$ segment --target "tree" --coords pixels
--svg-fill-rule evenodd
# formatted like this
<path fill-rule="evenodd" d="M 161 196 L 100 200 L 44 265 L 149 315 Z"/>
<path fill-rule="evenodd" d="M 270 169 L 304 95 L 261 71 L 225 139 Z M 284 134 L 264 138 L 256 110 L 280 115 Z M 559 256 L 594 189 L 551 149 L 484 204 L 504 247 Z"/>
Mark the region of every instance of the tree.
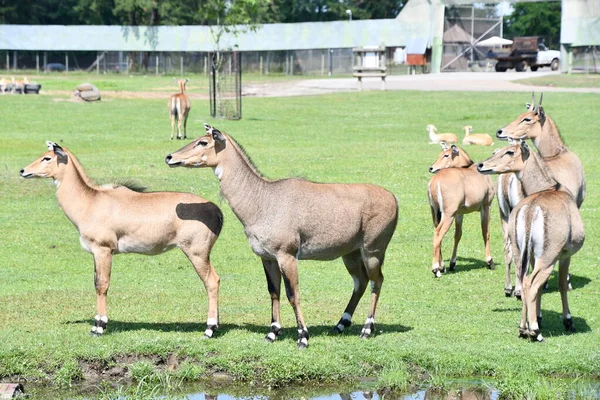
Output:
<path fill-rule="evenodd" d="M 557 2 L 553 2 L 545 3 L 518 3 L 514 4 L 514 11 L 504 19 L 504 32 L 506 37 L 511 38 L 521 36 L 543 36 L 545 43 L 548 47 L 556 47 L 560 42 L 561 18 L 561 3 Z"/>

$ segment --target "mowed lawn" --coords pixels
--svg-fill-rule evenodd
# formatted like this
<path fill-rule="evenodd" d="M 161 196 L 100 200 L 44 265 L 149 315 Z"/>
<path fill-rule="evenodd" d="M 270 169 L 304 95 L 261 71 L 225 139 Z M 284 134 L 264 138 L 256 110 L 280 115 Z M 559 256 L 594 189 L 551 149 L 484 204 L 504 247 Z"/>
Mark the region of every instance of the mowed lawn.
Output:
<path fill-rule="evenodd" d="M 592 94 L 548 93 L 544 96 L 545 111 L 556 121 L 569 148 L 581 157 L 587 177 L 587 196 L 581 210 L 586 232 L 584 248 L 572 258 L 570 304 L 577 333 L 565 334 L 555 273 L 542 300 L 544 343 L 533 343 L 517 338 L 521 303 L 504 295 L 503 245 L 496 200 L 492 208 L 491 237 L 496 270 L 486 269 L 478 213 L 466 216 L 456 272 L 435 280 L 431 270 L 433 228 L 427 197 L 428 168 L 442 149 L 430 143 L 424 126 L 434 123 L 440 131 L 464 134 L 463 126 L 472 125 L 475 131 L 493 133 L 523 112 L 530 95 L 519 93 L 375 92 L 285 98 L 244 98 L 241 121 L 212 120 L 207 101 L 194 101 L 188 123 L 188 141 L 171 141 L 166 99 L 110 99 L 94 104 L 68 102 L 50 95 L 0 96 L 0 381 L 29 380 L 58 385 L 78 384 L 115 368 L 136 379 L 165 376 L 195 381 L 209 378 L 213 372 L 227 372 L 237 380 L 272 387 L 309 382 L 328 383 L 374 377 L 377 386 L 403 390 L 417 386 L 447 387 L 456 379 L 480 377 L 507 397 L 537 396 L 551 398 L 600 377 L 600 265 L 598 134 L 600 96 Z M 399 221 L 383 267 L 385 279 L 376 319 L 376 336 L 366 341 L 358 337 L 368 309 L 368 293 L 354 315 L 354 325 L 341 336 L 329 334 L 348 302 L 354 285 L 341 260 L 328 262 L 300 261 L 300 300 L 311 337 L 309 350 L 297 351 L 293 310 L 282 295 L 283 337 L 272 345 L 263 341 L 270 323 L 270 301 L 260 259 L 252 253 L 239 222 L 219 194 L 218 178 L 208 169 L 168 169 L 163 158 L 203 132 L 204 121 L 226 131 L 243 145 L 262 173 L 270 178 L 300 177 L 319 182 L 365 182 L 378 184 L 392 191 L 399 199 Z M 18 172 L 46 151 L 45 140 L 55 141 L 76 154 L 90 176 L 100 184 L 132 178 L 153 191 L 189 191 L 216 202 L 225 214 L 225 224 L 211 258 L 221 278 L 220 305 L 221 326 L 213 340 L 200 340 L 205 327 L 207 300 L 203 285 L 185 256 L 177 249 L 159 256 L 115 255 L 108 299 L 109 326 L 101 339 L 88 336 L 96 310 L 92 256 L 81 249 L 77 232 L 57 204 L 54 185 L 48 180 L 24 180 Z M 473 160 L 482 160 L 506 143 L 495 141 L 493 148 L 466 147 Z M 444 259 L 449 262 L 453 237 L 453 228 L 444 240 Z"/>

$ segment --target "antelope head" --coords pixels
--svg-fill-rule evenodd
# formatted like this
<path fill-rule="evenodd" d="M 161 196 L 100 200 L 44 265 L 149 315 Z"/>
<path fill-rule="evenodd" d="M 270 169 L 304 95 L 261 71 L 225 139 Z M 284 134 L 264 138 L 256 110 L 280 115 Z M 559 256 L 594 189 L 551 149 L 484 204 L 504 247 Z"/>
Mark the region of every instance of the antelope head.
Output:
<path fill-rule="evenodd" d="M 166 156 L 165 161 L 169 167 L 186 167 L 190 168 L 217 167 L 219 163 L 219 153 L 226 147 L 227 139 L 223 133 L 208 124 L 204 124 L 206 131 L 206 135 L 200 137 L 177 151 Z"/>
<path fill-rule="evenodd" d="M 182 79 L 173 78 L 174 81 L 177 82 L 181 92 L 183 93 L 185 91 L 187 82 L 189 82 L 189 80 L 188 78 Z"/>
<path fill-rule="evenodd" d="M 20 170 L 20 175 L 25 178 L 52 178 L 57 181 L 60 178 L 62 171 L 61 165 L 67 164 L 68 160 L 68 156 L 64 149 L 54 142 L 46 141 L 49 150 L 28 166 Z"/>
<path fill-rule="evenodd" d="M 524 139 L 528 138 L 533 139 L 537 138 L 542 132 L 542 128 L 546 120 L 545 112 L 542 106 L 543 94 L 540 96 L 540 100 L 537 106 L 534 103 L 534 97 L 532 93 L 532 103 L 527 103 L 527 111 L 521 115 L 515 120 L 503 128 L 497 131 L 496 135 L 500 140 L 515 139 Z"/>
<path fill-rule="evenodd" d="M 512 172 L 517 173 L 521 172 L 525 167 L 525 163 L 530 155 L 530 149 L 524 140 L 511 141 L 508 146 L 495 151 L 491 157 L 479 163 L 477 168 L 480 173 L 487 174 L 499 174 Z"/>
<path fill-rule="evenodd" d="M 458 168 L 467 167 L 473 164 L 473 162 L 467 154 L 461 149 L 454 145 L 449 147 L 446 142 L 440 142 L 443 151 L 429 169 L 429 172 L 434 173 L 438 173 L 441 169 L 450 168 Z"/>

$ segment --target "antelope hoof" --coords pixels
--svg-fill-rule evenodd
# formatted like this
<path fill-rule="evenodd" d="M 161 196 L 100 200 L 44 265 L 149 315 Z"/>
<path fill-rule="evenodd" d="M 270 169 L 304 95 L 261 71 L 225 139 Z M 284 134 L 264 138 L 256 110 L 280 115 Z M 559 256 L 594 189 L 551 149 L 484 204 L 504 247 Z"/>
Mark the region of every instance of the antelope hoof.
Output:
<path fill-rule="evenodd" d="M 365 339 L 367 339 L 371 337 L 374 331 L 374 323 L 372 322 L 368 322 L 363 328 L 361 331 L 360 338 Z"/>
<path fill-rule="evenodd" d="M 489 259 L 491 260 L 487 261 L 487 268 L 494 271 L 495 267 L 493 259 Z"/>
<path fill-rule="evenodd" d="M 442 274 L 440 270 L 441 269 L 436 269 L 432 270 L 432 272 L 436 278 L 441 278 Z"/>
<path fill-rule="evenodd" d="M 573 324 L 573 320 L 571 318 L 567 318 L 563 320 L 563 324 L 567 332 L 576 332 L 576 330 Z"/>
<path fill-rule="evenodd" d="M 537 321 L 539 329 L 542 329 L 542 317 L 540 316 L 541 317 L 537 317 Z"/>
<path fill-rule="evenodd" d="M 522 295 L 520 290 L 515 290 L 514 294 L 517 300 L 522 301 Z"/>
<path fill-rule="evenodd" d="M 506 288 L 504 289 L 505 297 L 512 297 L 513 293 L 513 289 L 512 287 L 510 288 Z"/>
<path fill-rule="evenodd" d="M 449 270 L 450 271 L 454 272 L 455 271 L 456 263 L 455 261 L 451 261 L 450 263 Z"/>
<path fill-rule="evenodd" d="M 338 334 L 342 334 L 345 330 L 347 328 L 351 326 L 351 321 L 346 319 L 341 319 L 338 323 L 331 331 L 333 333 Z"/>
<path fill-rule="evenodd" d="M 530 337 L 529 330 L 527 329 L 519 328 L 519 338 L 521 338 L 525 339 Z"/>
<path fill-rule="evenodd" d="M 90 336 L 95 337 L 99 337 L 103 336 L 103 333 L 96 330 L 94 329 L 98 328 L 94 326 L 94 328 L 93 326 L 90 332 L 89 331 Z"/>
<path fill-rule="evenodd" d="M 218 326 L 219 325 L 207 325 L 207 327 L 202 337 L 202 339 L 209 339 L 213 337 L 216 330 L 217 330 Z"/>
<path fill-rule="evenodd" d="M 529 333 L 531 341 L 536 342 L 543 342 L 544 340 L 544 339 L 539 330 L 538 328 L 537 330 L 531 331 L 529 331 Z"/>
<path fill-rule="evenodd" d="M 266 335 L 265 340 L 266 341 L 270 343 L 274 342 L 278 336 L 279 337 L 281 335 L 282 329 L 280 325 L 276 323 L 273 323 L 270 328 L 270 332 Z"/>
<path fill-rule="evenodd" d="M 297 346 L 299 350 L 303 349 L 308 348 L 309 344 L 308 342 L 309 336 L 308 332 L 306 329 L 302 329 L 298 331 L 298 337 Z"/>

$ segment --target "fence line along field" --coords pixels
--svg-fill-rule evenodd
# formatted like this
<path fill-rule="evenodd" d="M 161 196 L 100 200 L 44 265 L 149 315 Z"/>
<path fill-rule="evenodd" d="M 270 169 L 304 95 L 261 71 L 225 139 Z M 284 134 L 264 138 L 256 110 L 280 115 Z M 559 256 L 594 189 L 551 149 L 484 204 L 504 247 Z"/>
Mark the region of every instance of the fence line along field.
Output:
<path fill-rule="evenodd" d="M 456 379 L 481 378 L 507 397 L 561 398 L 572 390 L 582 394 L 591 381 L 600 379 L 599 242 L 599 169 L 596 156 L 600 141 L 595 132 L 600 100 L 596 94 L 545 93 L 544 108 L 557 125 L 569 149 L 579 156 L 584 168 L 588 195 L 580 210 L 587 242 L 571 260 L 569 305 L 577 333 L 567 333 L 563 327 L 557 273 L 552 274 L 542 302 L 544 343 L 536 343 L 518 338 L 521 303 L 504 295 L 504 268 L 488 269 L 482 250 L 480 221 L 476 214 L 465 215 L 455 271 L 435 280 L 431 273 L 433 227 L 427 193 L 428 169 L 440 153 L 439 145 L 430 145 L 426 124 L 434 124 L 442 132 L 459 132 L 467 124 L 479 132 L 495 132 L 523 113 L 529 96 L 517 93 L 369 92 L 281 98 L 244 98 L 244 119 L 238 121 L 210 120 L 208 100 L 196 99 L 188 118 L 187 142 L 169 140 L 170 120 L 165 105 L 172 91 L 172 78 L 164 78 L 164 97 L 110 98 L 92 104 L 63 101 L 69 94 L 29 96 L 0 95 L 2 126 L 0 130 L 1 181 L 0 200 L 0 381 L 24 380 L 62 386 L 113 378 L 107 371 L 121 371 L 116 377 L 152 383 L 166 376 L 187 380 L 209 379 L 214 372 L 225 372 L 239 381 L 274 387 L 310 381 L 324 383 L 374 378 L 378 387 L 404 390 L 418 386 L 449 388 Z M 298 261 L 299 287 L 303 313 L 310 332 L 310 348 L 298 351 L 296 320 L 290 307 L 281 307 L 282 335 L 273 343 L 264 342 L 265 329 L 271 322 L 271 297 L 267 294 L 263 264 L 251 250 L 242 225 L 219 194 L 219 182 L 210 170 L 169 169 L 163 158 L 204 133 L 204 122 L 230 134 L 247 150 L 260 172 L 270 179 L 297 177 L 317 182 L 372 183 L 391 191 L 398 199 L 398 224 L 387 249 L 375 329 L 369 340 L 359 339 L 362 324 L 351 325 L 340 335 L 329 333 L 338 322 L 354 285 L 341 259 L 330 261 Z M 92 257 L 80 247 L 78 232 L 60 209 L 51 180 L 24 180 L 18 173 L 43 151 L 48 140 L 75 153 L 89 177 L 99 185 L 131 179 L 153 191 L 191 192 L 220 206 L 224 216 L 223 228 L 212 250 L 210 260 L 220 277 L 219 328 L 210 340 L 200 340 L 206 328 L 207 295 L 185 255 L 175 250 L 158 256 L 120 255 L 113 260 L 109 301 L 110 329 L 99 339 L 87 334 L 93 322 L 95 293 Z M 492 257 L 503 259 L 504 243 L 496 199 L 491 208 L 490 237 Z M 496 140 L 493 146 L 468 146 L 467 152 L 478 163 L 506 144 Z M 370 301 L 362 299 L 355 315 L 367 315 Z M 450 254 L 452 242 L 447 236 L 442 254 Z M 193 85 L 185 92 L 193 97 Z"/>

